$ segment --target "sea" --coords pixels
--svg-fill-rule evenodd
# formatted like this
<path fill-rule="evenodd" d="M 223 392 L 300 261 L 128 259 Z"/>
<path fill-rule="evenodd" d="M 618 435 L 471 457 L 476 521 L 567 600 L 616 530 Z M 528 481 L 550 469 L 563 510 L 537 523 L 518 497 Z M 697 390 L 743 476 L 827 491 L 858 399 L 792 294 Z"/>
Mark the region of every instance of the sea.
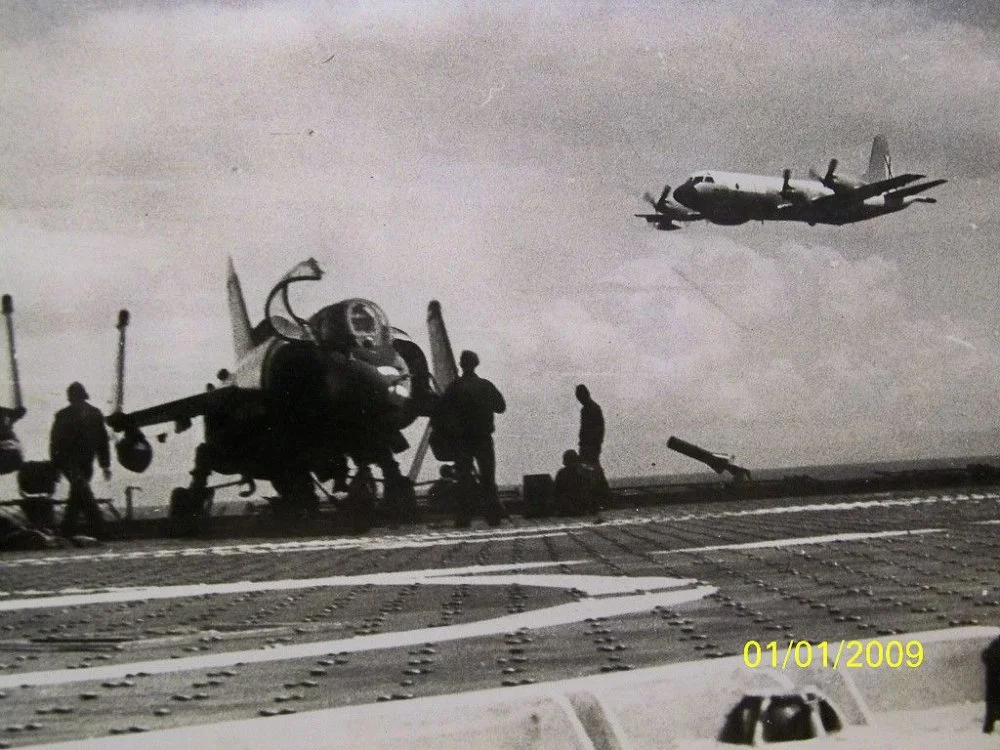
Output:
<path fill-rule="evenodd" d="M 882 474 L 935 469 L 960 469 L 972 464 L 988 464 L 1000 467 L 1000 454 L 938 458 L 929 458 L 859 463 L 804 465 L 762 469 L 750 468 L 754 480 L 774 480 L 794 476 L 806 476 L 825 481 L 855 478 L 876 477 Z M 131 474 L 115 465 L 115 475 L 110 482 L 105 482 L 98 473 L 93 482 L 96 496 L 111 499 L 117 508 L 124 508 L 126 492 L 131 495 L 133 505 L 147 513 L 152 510 L 167 507 L 172 489 L 177 486 L 186 486 L 190 476 L 183 472 L 150 472 L 141 475 Z M 720 476 L 707 468 L 703 471 L 689 473 L 624 476 L 608 476 L 609 484 L 614 488 L 663 487 L 732 481 L 728 474 Z M 274 491 L 267 482 L 260 482 L 254 495 L 245 499 L 239 496 L 240 487 L 217 489 L 216 502 L 240 502 L 259 503 Z M 18 500 L 17 484 L 12 477 L 4 477 L 0 497 L 6 500 Z M 501 484 L 501 493 L 513 493 L 520 489 L 517 484 Z M 56 492 L 56 498 L 65 497 L 67 487 L 63 481 Z M 219 484 L 233 478 L 217 477 L 215 483 Z"/>

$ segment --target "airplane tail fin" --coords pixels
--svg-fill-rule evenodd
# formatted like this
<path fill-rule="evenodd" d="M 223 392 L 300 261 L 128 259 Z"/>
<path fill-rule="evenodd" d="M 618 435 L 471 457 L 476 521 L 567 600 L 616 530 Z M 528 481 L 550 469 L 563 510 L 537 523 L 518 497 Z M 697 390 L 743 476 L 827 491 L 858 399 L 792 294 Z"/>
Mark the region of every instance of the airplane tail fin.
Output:
<path fill-rule="evenodd" d="M 227 290 L 229 311 L 231 320 L 235 355 L 237 360 L 241 358 L 253 348 L 252 328 L 249 319 L 239 280 L 231 256 L 228 263 Z"/>
<path fill-rule="evenodd" d="M 447 388 L 458 376 L 458 370 L 453 352 L 443 319 L 440 303 L 435 300 L 429 304 L 427 317 L 432 368 L 434 377 L 439 393 L 443 393 Z"/>
<path fill-rule="evenodd" d="M 863 180 L 868 183 L 881 181 L 892 177 L 891 161 L 886 137 L 880 134 L 874 137 L 867 173 L 864 174 Z"/>
<path fill-rule="evenodd" d="M 458 378 L 458 368 L 443 320 L 440 303 L 436 300 L 429 303 L 427 318 L 430 346 L 431 364 L 438 395 L 443 395 L 449 385 Z M 435 458 L 440 461 L 453 461 L 456 457 L 454 438 L 454 426 L 447 409 L 439 405 L 432 413 L 425 435 L 425 441 L 430 447 Z M 422 448 L 425 453 L 426 449 L 422 442 Z M 415 475 L 415 471 L 411 469 L 411 474 Z"/>

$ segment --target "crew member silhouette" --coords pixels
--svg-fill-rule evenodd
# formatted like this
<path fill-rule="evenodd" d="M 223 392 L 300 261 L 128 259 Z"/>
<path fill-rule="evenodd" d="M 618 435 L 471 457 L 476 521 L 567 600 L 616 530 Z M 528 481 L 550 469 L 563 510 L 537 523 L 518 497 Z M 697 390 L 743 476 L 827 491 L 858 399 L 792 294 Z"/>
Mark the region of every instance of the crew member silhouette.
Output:
<path fill-rule="evenodd" d="M 608 485 L 600 461 L 600 457 L 605 434 L 605 424 L 602 410 L 600 406 L 592 397 L 586 385 L 580 384 L 576 388 L 575 394 L 582 407 L 580 413 L 579 446 L 579 461 L 593 469 L 596 475 L 597 495 L 606 497 L 609 492 Z"/>
<path fill-rule="evenodd" d="M 73 536 L 76 532 L 78 517 L 82 512 L 87 516 L 92 534 L 97 537 L 103 536 L 104 530 L 103 518 L 90 486 L 95 456 L 107 481 L 111 478 L 110 459 L 108 436 L 101 411 L 87 402 L 89 397 L 83 385 L 75 381 L 67 389 L 69 405 L 57 412 L 50 436 L 50 458 L 53 464 L 66 478 L 70 486 L 69 496 L 61 527 L 64 536 Z"/>
<path fill-rule="evenodd" d="M 460 478 L 471 475 L 474 461 L 477 467 L 485 498 L 487 522 L 492 526 L 498 525 L 506 513 L 499 499 L 496 481 L 496 463 L 493 433 L 495 428 L 494 415 L 504 413 L 506 409 L 504 397 L 492 382 L 478 376 L 475 371 L 480 362 L 476 352 L 466 350 L 461 353 L 459 363 L 462 373 L 447 389 L 442 400 L 455 450 L 455 462 Z M 456 526 L 468 526 L 471 515 L 470 499 L 465 497 L 456 514 Z"/>

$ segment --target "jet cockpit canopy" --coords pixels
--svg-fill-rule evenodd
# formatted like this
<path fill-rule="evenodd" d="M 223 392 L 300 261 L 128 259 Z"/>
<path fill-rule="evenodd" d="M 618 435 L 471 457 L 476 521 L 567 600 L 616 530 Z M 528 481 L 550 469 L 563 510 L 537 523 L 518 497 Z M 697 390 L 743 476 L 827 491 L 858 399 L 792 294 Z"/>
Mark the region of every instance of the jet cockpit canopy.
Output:
<path fill-rule="evenodd" d="M 265 318 L 278 337 L 292 341 L 317 341 L 308 321 L 296 315 L 291 308 L 287 290 L 291 284 L 302 281 L 321 280 L 323 273 L 315 259 L 311 258 L 294 266 L 275 286 L 268 296 L 265 306 Z"/>

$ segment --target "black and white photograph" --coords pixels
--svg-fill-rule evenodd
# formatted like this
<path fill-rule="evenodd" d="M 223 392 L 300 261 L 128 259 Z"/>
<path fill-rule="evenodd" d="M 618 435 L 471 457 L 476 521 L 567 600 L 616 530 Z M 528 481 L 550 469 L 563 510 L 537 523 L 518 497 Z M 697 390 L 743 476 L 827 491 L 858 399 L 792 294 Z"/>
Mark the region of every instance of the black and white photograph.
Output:
<path fill-rule="evenodd" d="M 550 749 L 619 750 L 785 745 L 812 748 L 996 748 L 1000 706 L 1000 6 L 989 0 L 662 0 L 524 2 L 520 0 L 4 0 L 0 5 L 0 286 L 4 328 L 0 361 L 0 748 Z"/>

